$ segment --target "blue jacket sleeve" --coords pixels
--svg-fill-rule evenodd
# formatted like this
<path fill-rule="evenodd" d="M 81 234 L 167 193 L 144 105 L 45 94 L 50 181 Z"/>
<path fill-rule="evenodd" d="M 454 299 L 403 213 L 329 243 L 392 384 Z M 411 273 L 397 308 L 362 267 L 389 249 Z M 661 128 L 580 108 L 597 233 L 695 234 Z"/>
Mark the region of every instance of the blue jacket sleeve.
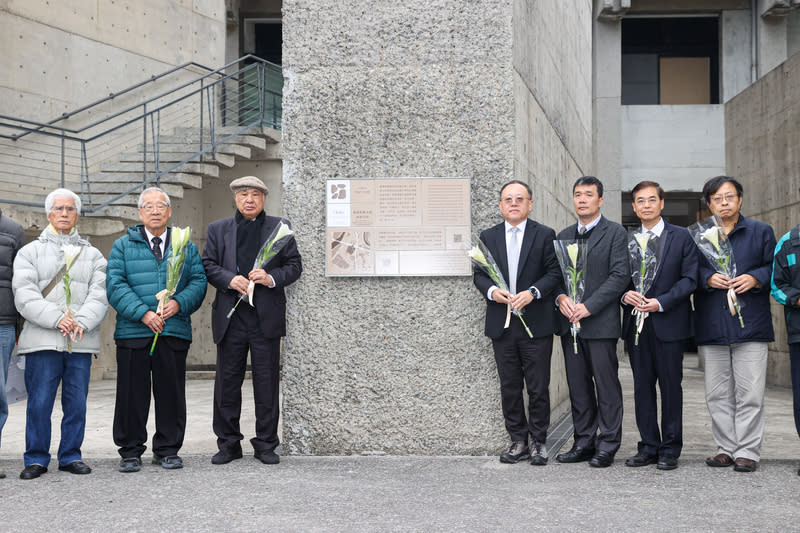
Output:
<path fill-rule="evenodd" d="M 187 244 L 186 251 L 186 258 L 183 268 L 182 277 L 188 281 L 173 297 L 180 306 L 180 312 L 187 315 L 194 313 L 201 305 L 205 296 L 207 288 L 207 280 L 204 268 L 196 245 L 191 241 Z"/>
<path fill-rule="evenodd" d="M 123 237 L 114 242 L 108 260 L 106 282 L 106 291 L 109 304 L 115 309 L 118 314 L 131 321 L 139 321 L 145 314 L 150 309 L 134 291 L 129 284 L 124 253 L 126 237 Z"/>
<path fill-rule="evenodd" d="M 750 274 L 758 280 L 761 286 L 751 290 L 754 294 L 765 290 L 769 290 L 771 278 L 773 256 L 776 245 L 776 241 L 774 232 L 771 226 L 764 224 L 761 239 L 761 248 L 758 252 L 761 257 L 760 266 L 745 272 L 738 273 L 738 275 L 745 274 Z"/>

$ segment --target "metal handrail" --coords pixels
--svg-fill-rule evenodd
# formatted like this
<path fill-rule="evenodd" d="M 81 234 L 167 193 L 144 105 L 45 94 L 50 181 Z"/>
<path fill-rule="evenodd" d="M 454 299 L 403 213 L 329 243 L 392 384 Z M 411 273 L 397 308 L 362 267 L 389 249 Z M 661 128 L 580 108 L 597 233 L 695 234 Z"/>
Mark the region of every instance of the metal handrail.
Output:
<path fill-rule="evenodd" d="M 252 127 L 267 125 L 280 130 L 281 99 L 283 94 L 266 88 L 269 71 L 282 75 L 281 67 L 252 55 L 246 55 L 217 69 L 211 69 L 195 63 L 188 63 L 171 69 L 157 76 L 75 110 L 47 123 L 0 114 L 0 128 L 23 130 L 18 134 L 0 134 L 0 138 L 17 141 L 31 133 L 58 140 L 59 148 L 52 143 L 35 143 L 30 145 L 36 153 L 44 154 L 42 168 L 38 171 L 25 167 L 36 180 L 53 171 L 53 165 L 46 160 L 47 154 L 60 159 L 60 184 L 64 186 L 67 165 L 76 172 L 80 166 L 80 193 L 87 213 L 96 212 L 153 183 L 159 183 L 163 176 L 192 161 L 203 161 L 206 154 L 215 154 L 219 146 Z M 130 149 L 137 141 L 126 130 L 137 123 L 141 123 L 142 172 L 141 181 L 135 180 L 127 190 L 99 204 L 92 202 L 90 159 L 87 154 L 87 145 L 107 136 L 111 139 L 88 147 L 98 151 L 103 156 L 93 162 L 93 168 L 105 171 L 102 163 L 115 161 L 106 154 Z M 75 115 L 176 72 L 193 64 L 209 72 L 145 100 L 80 127 L 66 127 L 55 123 Z M 195 113 L 198 109 L 191 99 L 199 97 L 200 148 L 179 162 L 161 167 L 162 113 L 167 117 L 165 128 L 175 128 L 188 122 L 191 126 L 191 118 L 184 122 L 184 112 Z M 220 138 L 214 132 L 219 125 L 231 126 L 231 119 L 237 127 L 234 132 Z M 37 206 L 41 204 L 9 199 L 0 199 L 4 203 Z M 229 67 L 249 60 L 253 61 L 232 73 L 225 72 Z M 76 158 L 73 145 L 67 150 L 67 142 L 77 144 L 80 152 Z M 271 120 L 267 118 L 268 105 L 272 115 Z M 102 126 L 101 131 L 85 132 Z M 135 111 L 135 116 L 129 118 L 124 116 Z M 206 145 L 205 140 L 210 129 L 210 139 Z M 150 168 L 152 156 L 155 169 Z M 233 84 L 233 92 L 226 83 Z M 192 84 L 200 87 L 191 89 Z"/>

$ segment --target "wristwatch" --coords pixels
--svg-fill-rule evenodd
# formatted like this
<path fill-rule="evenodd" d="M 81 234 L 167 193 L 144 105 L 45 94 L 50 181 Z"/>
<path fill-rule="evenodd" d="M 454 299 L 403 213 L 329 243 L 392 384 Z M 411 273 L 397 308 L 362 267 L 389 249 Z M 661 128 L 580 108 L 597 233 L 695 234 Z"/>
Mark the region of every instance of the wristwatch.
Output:
<path fill-rule="evenodd" d="M 530 292 L 534 299 L 536 299 L 537 295 L 536 292 L 537 292 L 535 287 L 533 286 L 532 286 L 528 288 L 529 293 Z"/>

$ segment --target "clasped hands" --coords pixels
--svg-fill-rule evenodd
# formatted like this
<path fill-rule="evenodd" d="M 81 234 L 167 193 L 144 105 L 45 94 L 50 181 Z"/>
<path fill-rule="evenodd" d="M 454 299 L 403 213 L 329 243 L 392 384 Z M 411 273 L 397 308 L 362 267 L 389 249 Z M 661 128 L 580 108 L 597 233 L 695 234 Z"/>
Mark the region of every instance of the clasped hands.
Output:
<path fill-rule="evenodd" d="M 707 279 L 707 286 L 711 288 L 726 290 L 733 289 L 736 294 L 741 294 L 755 288 L 761 288 L 761 283 L 755 277 L 750 274 L 743 274 L 731 279 L 729 277 L 719 273 L 715 273 Z"/>
<path fill-rule="evenodd" d="M 78 324 L 70 314 L 69 314 L 61 319 L 57 325 L 57 329 L 61 330 L 62 336 L 70 336 L 71 341 L 81 341 L 84 333 L 84 328 L 78 325 Z"/>
<path fill-rule="evenodd" d="M 567 294 L 562 294 L 557 299 L 559 311 L 568 319 L 570 323 L 576 324 L 580 322 L 581 319 L 591 316 L 591 312 L 586 307 L 583 303 L 575 304 Z"/>
<path fill-rule="evenodd" d="M 525 290 L 514 295 L 507 291 L 498 288 L 491 292 L 491 299 L 502 304 L 510 304 L 514 310 L 521 310 L 534 300 L 534 298 L 530 291 Z"/>
<path fill-rule="evenodd" d="M 153 311 L 148 310 L 140 321 L 150 328 L 153 333 L 162 333 L 165 323 L 165 321 L 178 313 L 180 309 L 179 303 L 175 299 L 171 299 L 163 306 L 161 315 Z"/>
<path fill-rule="evenodd" d="M 241 275 L 236 275 L 229 284 L 229 287 L 243 295 L 247 295 L 247 290 L 250 282 L 270 287 L 275 285 L 274 279 L 263 269 L 255 269 L 250 272 L 247 278 Z"/>
<path fill-rule="evenodd" d="M 623 301 L 625 304 L 633 306 L 636 310 L 645 313 L 653 313 L 658 312 L 660 308 L 660 304 L 657 299 L 653 298 L 648 299 L 642 294 L 632 290 L 628 290 L 623 297 Z"/>

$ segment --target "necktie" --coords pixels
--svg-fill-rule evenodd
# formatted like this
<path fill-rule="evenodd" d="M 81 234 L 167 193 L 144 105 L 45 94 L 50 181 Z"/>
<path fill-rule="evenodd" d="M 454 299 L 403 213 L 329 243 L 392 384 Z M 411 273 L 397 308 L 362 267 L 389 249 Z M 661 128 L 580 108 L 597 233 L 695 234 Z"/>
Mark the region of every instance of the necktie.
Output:
<path fill-rule="evenodd" d="M 518 234 L 519 228 L 513 226 L 510 230 L 509 247 L 508 252 L 509 278 L 510 291 L 512 294 L 516 294 L 516 286 L 519 256 Z"/>
<path fill-rule="evenodd" d="M 160 245 L 162 241 L 160 237 L 152 237 L 152 249 L 155 256 L 159 264 L 162 260 L 162 254 L 161 250 Z"/>
<path fill-rule="evenodd" d="M 581 226 L 578 231 L 579 235 L 583 236 L 586 232 L 586 228 L 585 226 Z"/>

